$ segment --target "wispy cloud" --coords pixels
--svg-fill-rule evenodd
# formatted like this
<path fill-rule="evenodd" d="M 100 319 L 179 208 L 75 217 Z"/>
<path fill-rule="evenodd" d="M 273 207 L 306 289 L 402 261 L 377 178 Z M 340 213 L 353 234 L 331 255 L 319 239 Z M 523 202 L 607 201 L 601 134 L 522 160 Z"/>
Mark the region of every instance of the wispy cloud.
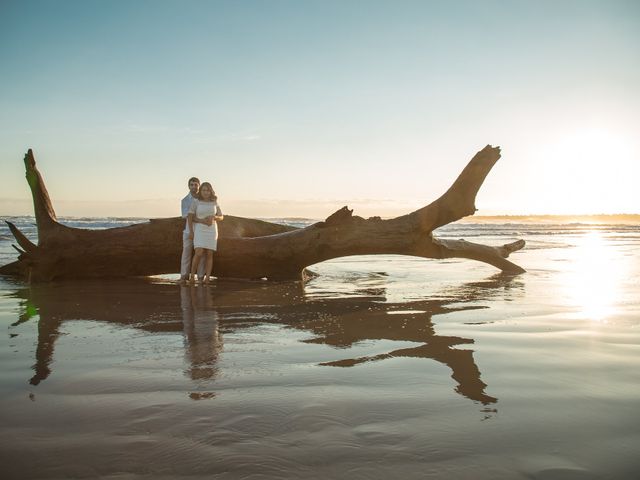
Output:
<path fill-rule="evenodd" d="M 368 198 L 300 199 L 296 200 L 267 198 L 258 199 L 227 198 L 220 200 L 224 212 L 232 215 L 267 218 L 299 217 L 319 219 L 324 218 L 345 205 L 354 210 L 354 215 L 366 217 L 374 216 L 391 217 L 408 213 L 422 206 L 419 201 L 408 201 L 385 198 Z M 157 197 L 159 198 L 108 200 L 57 200 L 54 205 L 58 215 L 72 216 L 170 217 L 179 215 L 179 198 Z M 33 215 L 33 206 L 30 198 L 0 198 L 0 215 Z"/>
<path fill-rule="evenodd" d="M 324 218 L 342 207 L 347 206 L 354 211 L 354 215 L 368 217 L 372 216 L 391 217 L 409 213 L 426 204 L 426 202 L 422 203 L 418 200 L 401 200 L 386 198 L 367 198 L 299 199 L 295 200 L 289 199 L 252 199 L 230 198 L 224 202 L 228 212 L 242 216 L 277 217 L 291 217 Z"/>

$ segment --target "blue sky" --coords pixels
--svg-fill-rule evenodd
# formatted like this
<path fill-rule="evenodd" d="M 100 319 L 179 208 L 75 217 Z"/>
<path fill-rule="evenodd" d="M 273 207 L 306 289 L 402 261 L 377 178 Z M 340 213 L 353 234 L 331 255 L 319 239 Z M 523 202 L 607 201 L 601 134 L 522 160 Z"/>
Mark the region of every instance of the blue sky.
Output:
<path fill-rule="evenodd" d="M 2 1 L 0 7 L 0 215 L 29 213 L 32 207 L 20 160 L 27 148 L 33 148 L 59 215 L 175 216 L 189 176 L 196 175 L 212 182 L 227 213 L 249 216 L 325 216 L 347 203 L 360 214 L 390 216 L 416 209 L 444 191 L 474 153 L 488 143 L 503 146 L 503 157 L 485 183 L 476 202 L 482 213 L 640 213 L 640 197 L 635 191 L 640 172 L 640 1 L 491 2 L 369 1 L 43 1 Z"/>

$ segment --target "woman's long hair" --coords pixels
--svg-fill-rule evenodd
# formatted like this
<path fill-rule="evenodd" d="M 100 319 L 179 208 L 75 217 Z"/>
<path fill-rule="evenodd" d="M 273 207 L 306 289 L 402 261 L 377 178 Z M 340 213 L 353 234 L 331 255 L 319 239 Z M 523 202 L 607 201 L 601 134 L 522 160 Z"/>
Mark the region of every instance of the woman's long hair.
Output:
<path fill-rule="evenodd" d="M 217 197 L 214 190 L 212 186 L 209 182 L 205 182 L 200 185 L 200 186 L 197 197 L 199 200 L 206 201 L 202 196 L 202 191 L 203 187 L 207 186 L 211 191 L 211 197 L 209 201 L 217 201 Z"/>

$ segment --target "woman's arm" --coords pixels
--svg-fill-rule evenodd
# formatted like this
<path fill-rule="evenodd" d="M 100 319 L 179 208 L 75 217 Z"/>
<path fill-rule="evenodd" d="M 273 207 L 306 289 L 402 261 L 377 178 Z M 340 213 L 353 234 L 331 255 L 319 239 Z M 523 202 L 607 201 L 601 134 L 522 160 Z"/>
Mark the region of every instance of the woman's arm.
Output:
<path fill-rule="evenodd" d="M 216 213 L 214 216 L 214 220 L 217 221 L 222 221 L 224 218 L 223 214 L 219 206 L 220 205 L 216 205 Z"/>
<path fill-rule="evenodd" d="M 205 225 L 211 226 L 216 221 L 222 221 L 224 218 L 221 211 L 219 206 L 217 204 L 216 206 L 216 210 L 214 215 L 207 216 L 202 223 L 207 224 Z"/>

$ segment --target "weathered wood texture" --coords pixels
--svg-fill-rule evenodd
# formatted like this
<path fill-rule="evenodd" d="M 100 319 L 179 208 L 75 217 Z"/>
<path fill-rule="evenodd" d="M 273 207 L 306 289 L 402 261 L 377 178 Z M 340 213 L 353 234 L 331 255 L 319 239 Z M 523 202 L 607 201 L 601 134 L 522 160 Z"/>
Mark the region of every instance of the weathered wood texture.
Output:
<path fill-rule="evenodd" d="M 430 258 L 466 258 L 488 263 L 506 272 L 523 273 L 523 269 L 507 260 L 509 254 L 525 246 L 522 240 L 498 247 L 489 246 L 458 240 L 445 240 L 434 238 L 432 233 L 436 228 L 475 213 L 475 197 L 486 176 L 500 156 L 500 148 L 488 146 L 476 154 L 446 193 L 430 204 L 412 213 L 386 220 L 375 217 L 367 219 L 352 215 L 352 211 L 344 206 L 325 220 L 301 229 L 258 220 L 229 216 L 219 223 L 220 236 L 214 262 L 214 275 L 220 277 L 280 280 L 299 280 L 305 267 L 326 260 L 342 256 L 372 254 L 399 254 Z M 179 268 L 184 220 L 180 218 L 157 219 L 131 226 L 100 230 L 89 230 L 67 227 L 58 222 L 42 177 L 36 166 L 33 154 L 30 149 L 25 157 L 26 176 L 32 193 L 39 238 L 38 245 L 33 244 L 11 223 L 7 222 L 20 248 L 19 260 L 0 268 L 0 274 L 24 277 L 32 281 L 47 281 L 64 278 L 141 276 L 177 272 Z"/>

